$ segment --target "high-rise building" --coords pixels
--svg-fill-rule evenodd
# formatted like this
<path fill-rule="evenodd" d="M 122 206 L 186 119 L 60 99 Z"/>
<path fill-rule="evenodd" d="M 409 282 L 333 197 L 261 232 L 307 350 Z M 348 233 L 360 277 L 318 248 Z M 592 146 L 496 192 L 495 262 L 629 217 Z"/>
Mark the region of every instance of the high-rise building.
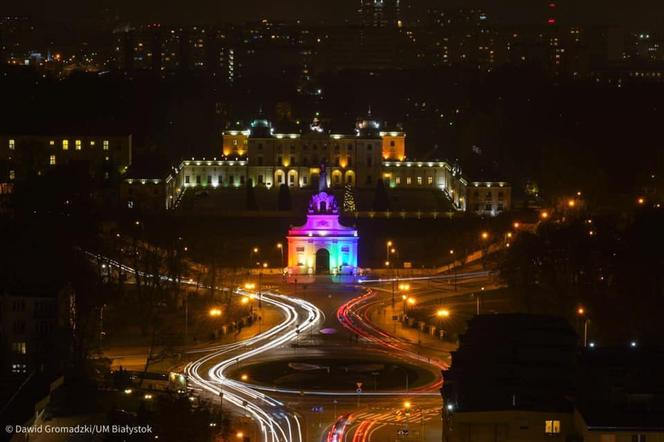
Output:
<path fill-rule="evenodd" d="M 400 13 L 400 0 L 361 0 L 359 12 L 363 26 L 378 27 L 386 27 L 401 26 L 402 23 Z"/>

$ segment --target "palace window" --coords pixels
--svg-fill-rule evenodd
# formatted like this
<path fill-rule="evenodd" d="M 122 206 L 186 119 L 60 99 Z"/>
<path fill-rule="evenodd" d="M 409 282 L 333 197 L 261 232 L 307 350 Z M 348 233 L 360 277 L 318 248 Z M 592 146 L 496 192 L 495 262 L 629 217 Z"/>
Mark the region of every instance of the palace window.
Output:
<path fill-rule="evenodd" d="M 492 205 L 490 204 L 485 204 L 485 210 L 487 211 L 491 211 L 492 209 Z"/>
<path fill-rule="evenodd" d="M 560 421 L 558 420 L 545 420 L 545 433 L 549 435 L 560 434 Z"/>
<path fill-rule="evenodd" d="M 264 182 L 264 176 L 262 175 L 258 175 L 258 182 L 259 184 L 263 184 Z"/>
<path fill-rule="evenodd" d="M 395 177 L 395 184 L 399 185 L 400 183 L 401 185 L 401 178 L 402 177 L 399 176 Z"/>
<path fill-rule="evenodd" d="M 229 184 L 232 185 L 234 184 L 235 180 L 234 181 L 234 176 L 232 175 L 230 175 L 228 181 L 229 179 Z"/>
<path fill-rule="evenodd" d="M 62 140 L 62 150 L 68 150 L 69 146 L 69 144 L 68 140 Z"/>
<path fill-rule="evenodd" d="M 189 184 L 190 182 L 190 177 L 191 176 L 187 175 L 185 177 L 185 184 Z"/>
<path fill-rule="evenodd" d="M 212 185 L 212 176 L 207 175 L 209 176 L 207 178 L 207 183 L 208 185 Z"/>
<path fill-rule="evenodd" d="M 293 185 L 295 182 L 295 176 L 296 175 L 292 174 L 290 175 L 289 176 L 289 184 Z"/>
<path fill-rule="evenodd" d="M 240 176 L 240 184 L 243 185 L 245 184 L 245 176 L 241 175 L 243 176 Z"/>
<path fill-rule="evenodd" d="M 307 185 L 308 181 L 308 177 L 307 176 L 303 176 L 302 179 L 302 181 L 303 185 Z"/>
<path fill-rule="evenodd" d="M 395 142 L 396 141 L 392 140 L 390 142 L 390 147 L 395 147 Z"/>
<path fill-rule="evenodd" d="M 75 140 L 75 150 L 81 150 L 82 146 L 82 144 L 81 140 Z"/>
<path fill-rule="evenodd" d="M 15 141 L 14 139 L 10 139 L 8 144 L 9 146 L 9 150 L 15 150 Z"/>
<path fill-rule="evenodd" d="M 50 155 L 49 160 L 49 164 L 52 165 L 56 165 L 56 156 L 54 155 Z"/>
<path fill-rule="evenodd" d="M 89 142 L 90 146 L 95 146 L 95 144 L 96 144 L 94 140 L 92 140 Z"/>
<path fill-rule="evenodd" d="M 277 176 L 277 180 L 278 184 L 283 184 L 283 182 L 284 176 L 282 174 L 278 174 Z"/>
<path fill-rule="evenodd" d="M 412 183 L 412 179 L 411 177 L 407 177 L 406 180 L 406 184 L 409 185 Z"/>
<path fill-rule="evenodd" d="M 428 177 L 427 178 L 427 182 L 429 185 L 433 184 L 433 178 L 434 177 L 430 176 Z"/>
<path fill-rule="evenodd" d="M 9 170 L 9 178 L 10 180 L 14 180 L 15 178 L 15 171 L 13 170 Z"/>
<path fill-rule="evenodd" d="M 417 184 L 420 185 L 423 183 L 423 180 L 421 176 L 418 176 L 417 179 Z"/>
<path fill-rule="evenodd" d="M 108 140 L 104 140 L 103 143 L 103 150 L 109 150 L 109 142 Z"/>
<path fill-rule="evenodd" d="M 202 176 L 198 175 L 196 177 L 196 184 L 199 185 L 201 184 L 201 177 Z"/>
<path fill-rule="evenodd" d="M 49 143 L 50 146 L 54 146 L 55 145 L 55 141 L 54 140 L 50 140 Z"/>

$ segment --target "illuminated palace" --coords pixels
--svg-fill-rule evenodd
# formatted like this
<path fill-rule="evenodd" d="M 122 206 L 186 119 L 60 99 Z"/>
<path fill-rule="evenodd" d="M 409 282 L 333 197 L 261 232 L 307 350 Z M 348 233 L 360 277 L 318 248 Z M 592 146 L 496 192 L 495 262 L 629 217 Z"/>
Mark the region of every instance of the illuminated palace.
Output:
<path fill-rule="evenodd" d="M 503 181 L 469 179 L 459 169 L 444 161 L 409 161 L 406 155 L 406 134 L 401 131 L 382 130 L 379 123 L 370 116 L 358 120 L 353 133 L 335 133 L 324 129 L 316 118 L 306 130 L 292 133 L 276 131 L 268 119 L 255 119 L 246 130 L 228 130 L 223 133 L 222 147 L 217 158 L 184 160 L 166 177 L 148 177 L 136 176 L 125 179 L 124 192 L 131 198 L 140 199 L 141 192 L 161 195 L 160 206 L 169 209 L 175 207 L 183 192 L 189 189 L 228 187 L 243 187 L 249 183 L 256 187 L 277 188 L 284 184 L 292 188 L 315 188 L 320 178 L 320 163 L 328 163 L 327 186 L 336 190 L 347 184 L 360 188 L 374 188 L 380 178 L 386 186 L 395 189 L 439 190 L 446 196 L 455 211 L 470 211 L 482 215 L 496 215 L 511 208 L 511 190 L 509 184 Z M 148 189 L 155 186 L 159 189 Z"/>
<path fill-rule="evenodd" d="M 355 275 L 357 267 L 357 257 L 358 233 L 356 229 L 342 225 L 339 221 L 339 209 L 335 196 L 327 193 L 326 167 L 324 162 L 320 167 L 319 191 L 312 196 L 309 204 L 306 224 L 298 227 L 292 227 L 288 233 L 288 274 L 305 274 L 322 273 Z"/>

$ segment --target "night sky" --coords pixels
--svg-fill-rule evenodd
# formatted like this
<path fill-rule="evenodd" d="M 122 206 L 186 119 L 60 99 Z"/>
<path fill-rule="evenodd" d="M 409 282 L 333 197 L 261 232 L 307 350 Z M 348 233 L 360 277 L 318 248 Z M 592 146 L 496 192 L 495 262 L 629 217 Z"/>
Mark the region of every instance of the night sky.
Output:
<path fill-rule="evenodd" d="M 59 1 L 45 0 L 3 0 L 0 9 L 1 14 L 25 14 L 40 18 L 59 20 L 93 18 L 118 14 L 123 20 L 195 23 L 214 22 L 217 16 L 226 22 L 240 22 L 262 18 L 283 19 L 301 18 L 313 22 L 324 20 L 331 22 L 341 22 L 345 19 L 353 17 L 360 0 L 216 0 L 63 0 Z M 661 28 L 664 24 L 664 0 L 559 0 L 565 21 L 572 23 L 598 23 L 623 24 L 633 27 L 645 26 Z M 402 0 L 402 2 L 411 1 L 416 9 L 424 10 L 428 7 L 466 7 L 479 6 L 485 8 L 496 23 L 526 23 L 539 21 L 546 4 L 546 0 Z"/>

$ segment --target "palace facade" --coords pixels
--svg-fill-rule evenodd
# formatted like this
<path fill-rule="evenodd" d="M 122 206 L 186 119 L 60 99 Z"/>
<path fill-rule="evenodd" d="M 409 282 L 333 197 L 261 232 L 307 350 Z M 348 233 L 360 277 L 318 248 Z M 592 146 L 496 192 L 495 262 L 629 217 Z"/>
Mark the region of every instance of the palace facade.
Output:
<path fill-rule="evenodd" d="M 163 197 L 157 205 L 169 209 L 176 207 L 184 192 L 191 190 L 243 187 L 249 185 L 271 189 L 277 189 L 284 184 L 292 188 L 317 188 L 320 177 L 320 164 L 327 164 L 326 186 L 331 189 L 340 189 L 348 184 L 356 188 L 375 188 L 378 180 L 383 180 L 385 186 L 394 189 L 436 190 L 442 192 L 456 211 L 470 211 L 483 215 L 496 215 L 511 208 L 511 187 L 507 182 L 472 179 L 464 175 L 459 168 L 445 161 L 408 161 L 406 154 L 406 134 L 402 131 L 384 131 L 376 120 L 370 117 L 358 120 L 353 133 L 337 133 L 326 131 L 315 118 L 307 131 L 293 132 L 276 132 L 268 119 L 255 119 L 247 129 L 224 131 L 218 158 L 183 160 L 165 177 L 149 177 L 133 176 L 126 178 L 122 194 L 130 207 L 152 195 Z"/>

